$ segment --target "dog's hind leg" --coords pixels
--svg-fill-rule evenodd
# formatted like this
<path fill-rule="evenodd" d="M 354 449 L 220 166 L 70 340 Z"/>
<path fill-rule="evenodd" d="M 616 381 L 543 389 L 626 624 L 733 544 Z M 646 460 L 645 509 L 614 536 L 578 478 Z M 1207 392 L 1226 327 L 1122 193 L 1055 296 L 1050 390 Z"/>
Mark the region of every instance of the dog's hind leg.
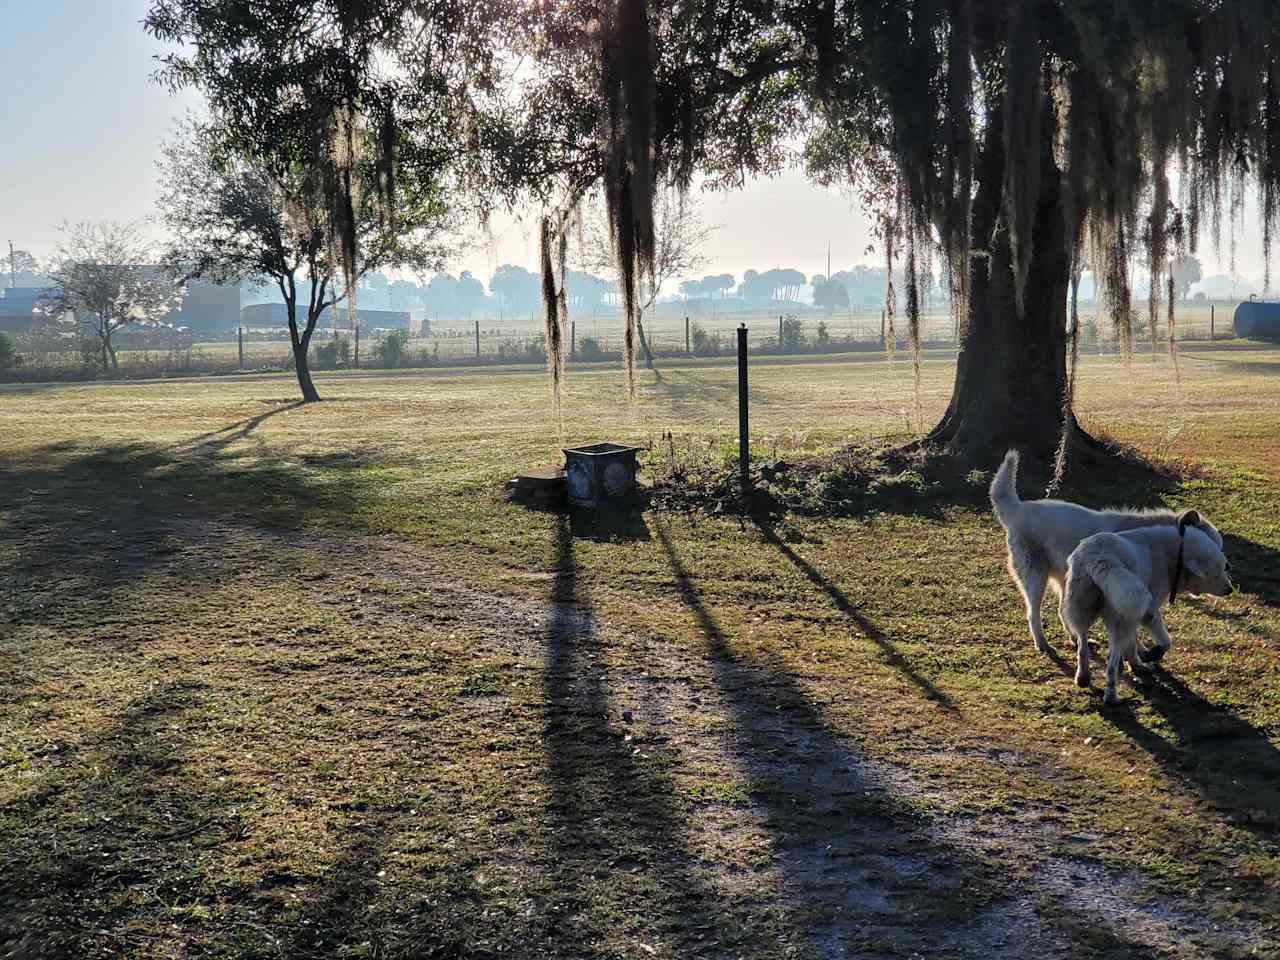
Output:
<path fill-rule="evenodd" d="M 1024 551 L 1011 544 L 1008 567 L 1024 598 L 1027 621 L 1036 650 L 1042 653 L 1048 652 L 1049 648 L 1044 633 L 1042 619 L 1042 605 L 1048 582 L 1048 571 L 1032 557 L 1026 555 Z"/>
<path fill-rule="evenodd" d="M 1094 603 L 1092 596 L 1082 596 L 1087 590 L 1096 595 L 1096 588 L 1089 582 L 1082 585 L 1069 579 L 1067 589 L 1060 595 L 1058 610 L 1060 620 L 1068 634 L 1076 642 L 1077 660 L 1077 669 L 1074 682 L 1081 687 L 1089 687 L 1091 682 L 1089 660 L 1090 654 L 1087 639 L 1088 629 L 1093 615 L 1091 609 Z"/>
<path fill-rule="evenodd" d="M 1105 705 L 1114 705 L 1119 702 L 1116 689 L 1120 667 L 1131 644 L 1136 643 L 1136 631 L 1110 617 L 1104 617 L 1109 639 L 1109 650 L 1106 674 L 1106 682 L 1103 701 Z"/>

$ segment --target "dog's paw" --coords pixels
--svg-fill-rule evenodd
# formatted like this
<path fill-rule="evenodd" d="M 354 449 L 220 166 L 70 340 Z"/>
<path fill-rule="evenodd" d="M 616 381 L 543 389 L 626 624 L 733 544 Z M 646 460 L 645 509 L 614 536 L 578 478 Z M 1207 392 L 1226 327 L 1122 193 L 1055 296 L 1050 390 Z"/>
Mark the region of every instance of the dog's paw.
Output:
<path fill-rule="evenodd" d="M 1103 702 L 1104 707 L 1113 707 L 1118 705 L 1120 701 L 1118 696 L 1114 690 L 1108 690 L 1104 693 Z"/>
<path fill-rule="evenodd" d="M 1140 675 L 1150 674 L 1152 667 L 1144 658 L 1150 655 L 1145 653 L 1142 657 L 1136 657 L 1128 660 L 1129 665 L 1135 674 Z"/>
<path fill-rule="evenodd" d="M 1078 687 L 1087 688 L 1091 685 L 1091 675 L 1087 672 L 1080 672 L 1078 671 L 1075 676 L 1075 682 Z"/>
<path fill-rule="evenodd" d="M 1158 663 L 1162 660 L 1169 648 L 1157 645 L 1143 652 L 1142 657 L 1147 665 L 1153 665 Z"/>

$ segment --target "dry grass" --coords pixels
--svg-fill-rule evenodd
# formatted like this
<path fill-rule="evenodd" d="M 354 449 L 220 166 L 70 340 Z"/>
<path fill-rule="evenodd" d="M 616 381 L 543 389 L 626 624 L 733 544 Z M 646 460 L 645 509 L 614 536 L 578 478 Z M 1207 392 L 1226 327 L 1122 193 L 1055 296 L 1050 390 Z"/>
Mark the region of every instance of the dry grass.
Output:
<path fill-rule="evenodd" d="M 1154 683 L 1127 690 L 1113 712 L 1030 647 L 994 521 L 980 505 L 981 476 L 917 486 L 861 518 L 792 518 L 773 528 L 647 511 L 605 523 L 586 514 L 529 513 L 494 494 L 512 467 L 554 459 L 559 446 L 541 375 L 320 377 L 325 404 L 295 407 L 289 379 L 0 389 L 0 650 L 0 956 L 576 957 L 930 955 L 1243 956 L 1280 949 L 1280 676 L 1278 643 L 1280 352 L 1219 350 L 1185 355 L 1180 389 L 1160 362 L 1141 398 L 1116 361 L 1087 360 L 1081 372 L 1082 407 L 1088 424 L 1164 457 L 1204 460 L 1202 478 L 1142 488 L 1102 478 L 1087 499 L 1195 503 L 1224 528 L 1244 592 L 1217 605 L 1188 601 L 1169 613 L 1176 646 Z M 910 429 L 910 364 L 838 363 L 753 369 L 753 424 L 759 453 L 793 455 Z M 720 456 L 736 431 L 732 369 L 672 367 L 628 408 L 619 371 L 570 377 L 564 441 L 622 439 Z M 925 365 L 925 418 L 939 413 L 949 392 L 949 364 Z"/>

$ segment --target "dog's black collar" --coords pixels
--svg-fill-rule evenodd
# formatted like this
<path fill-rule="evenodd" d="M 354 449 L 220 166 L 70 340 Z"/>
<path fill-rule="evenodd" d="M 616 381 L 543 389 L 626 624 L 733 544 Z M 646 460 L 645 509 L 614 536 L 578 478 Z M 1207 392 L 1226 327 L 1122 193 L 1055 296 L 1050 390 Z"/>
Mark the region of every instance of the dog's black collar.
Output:
<path fill-rule="evenodd" d="M 1171 604 L 1175 601 L 1180 581 L 1184 571 L 1185 523 L 1179 523 L 1179 546 L 1176 563 L 1174 570 L 1170 589 L 1169 602 Z"/>

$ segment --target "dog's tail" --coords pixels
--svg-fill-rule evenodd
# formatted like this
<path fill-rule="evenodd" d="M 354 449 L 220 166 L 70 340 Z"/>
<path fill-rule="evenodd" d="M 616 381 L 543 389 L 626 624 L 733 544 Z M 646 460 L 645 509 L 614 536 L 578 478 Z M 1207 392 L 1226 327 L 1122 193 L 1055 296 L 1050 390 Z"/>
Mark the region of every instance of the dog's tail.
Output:
<path fill-rule="evenodd" d="M 1072 557 L 1069 576 L 1079 568 L 1094 582 L 1105 598 L 1106 605 L 1125 619 L 1135 623 L 1148 622 L 1157 608 L 1154 598 L 1146 584 L 1136 575 L 1107 552 L 1086 548 L 1075 551 Z M 1109 534 L 1101 534 L 1097 537 L 1109 537 Z"/>
<path fill-rule="evenodd" d="M 1014 512 L 1022 502 L 1018 495 L 1016 486 L 1019 457 L 1017 450 L 1011 449 L 1007 453 L 1000 467 L 996 472 L 989 489 L 990 500 L 998 519 L 1007 528 Z"/>

